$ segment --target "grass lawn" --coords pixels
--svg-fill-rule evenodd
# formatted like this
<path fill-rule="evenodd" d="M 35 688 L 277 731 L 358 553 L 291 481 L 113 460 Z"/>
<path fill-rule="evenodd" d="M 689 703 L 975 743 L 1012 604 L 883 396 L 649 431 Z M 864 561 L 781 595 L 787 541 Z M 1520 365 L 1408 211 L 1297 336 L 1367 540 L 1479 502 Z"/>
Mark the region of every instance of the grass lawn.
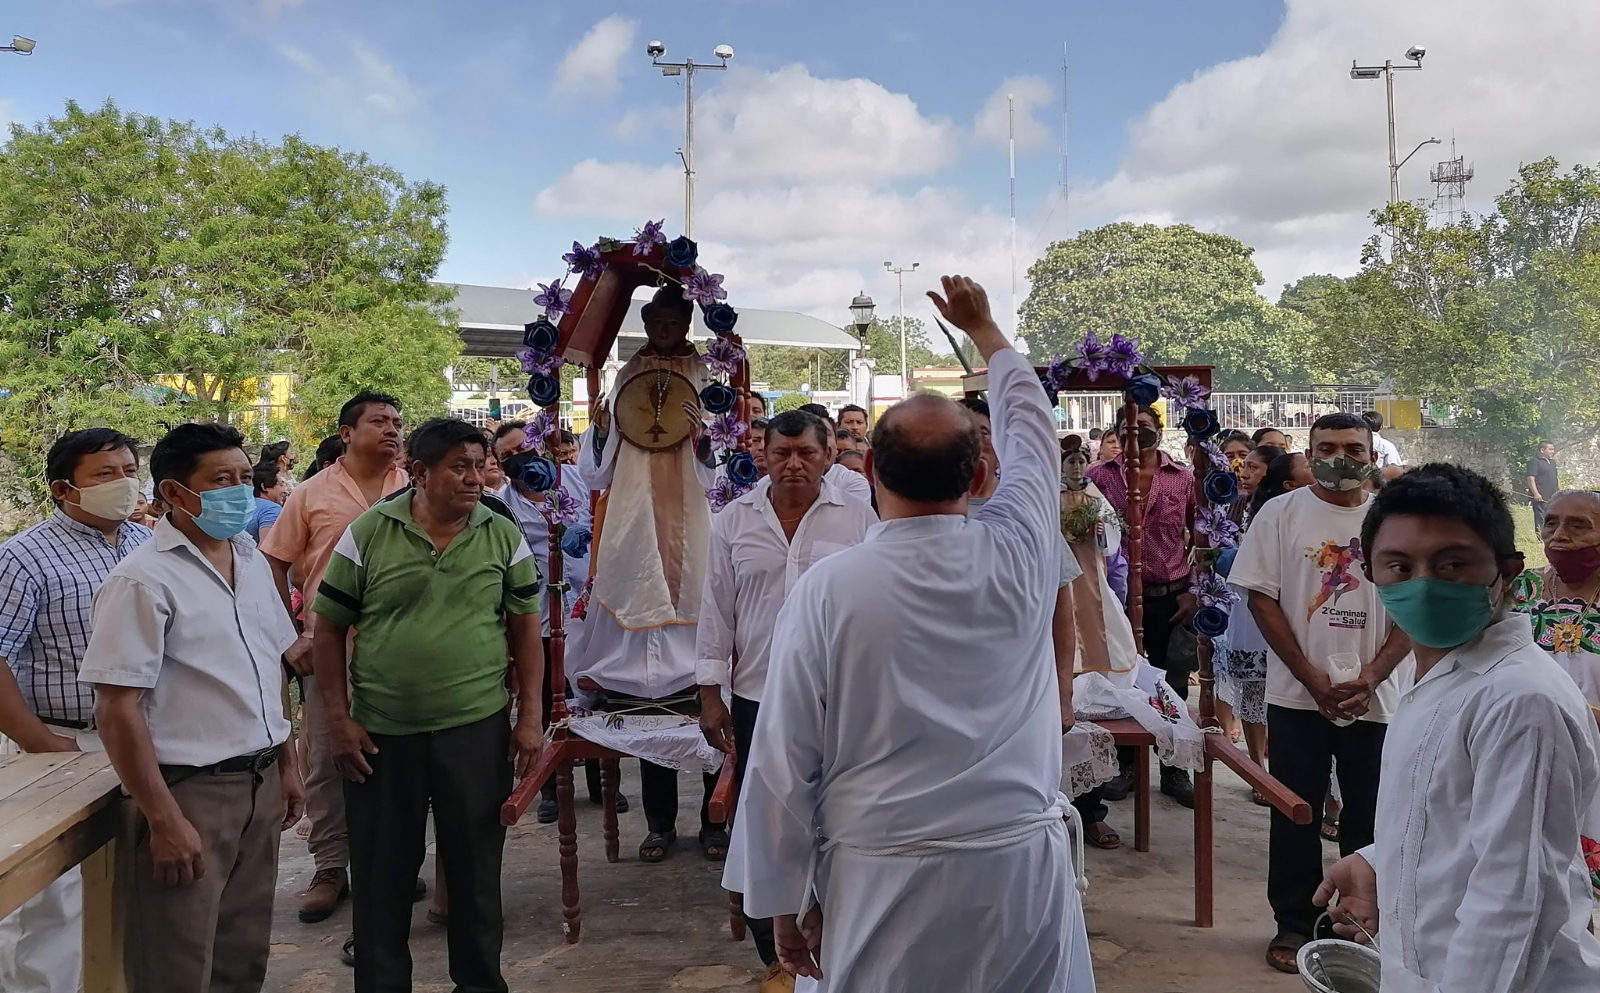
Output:
<path fill-rule="evenodd" d="M 1527 568 L 1542 568 L 1548 563 L 1543 550 L 1542 543 L 1534 529 L 1531 506 L 1524 504 L 1514 504 L 1510 508 L 1516 524 L 1517 547 L 1525 554 Z"/>

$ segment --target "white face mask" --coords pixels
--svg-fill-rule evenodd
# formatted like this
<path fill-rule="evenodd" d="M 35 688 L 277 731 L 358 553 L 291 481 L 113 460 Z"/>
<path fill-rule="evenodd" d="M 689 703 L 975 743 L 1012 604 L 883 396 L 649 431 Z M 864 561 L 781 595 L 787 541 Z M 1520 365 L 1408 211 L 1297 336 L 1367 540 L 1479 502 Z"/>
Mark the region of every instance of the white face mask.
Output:
<path fill-rule="evenodd" d="M 134 477 L 125 477 L 86 487 L 75 487 L 80 497 L 78 504 L 85 513 L 103 520 L 126 520 L 133 512 L 137 506 L 140 494 L 139 480 Z"/>

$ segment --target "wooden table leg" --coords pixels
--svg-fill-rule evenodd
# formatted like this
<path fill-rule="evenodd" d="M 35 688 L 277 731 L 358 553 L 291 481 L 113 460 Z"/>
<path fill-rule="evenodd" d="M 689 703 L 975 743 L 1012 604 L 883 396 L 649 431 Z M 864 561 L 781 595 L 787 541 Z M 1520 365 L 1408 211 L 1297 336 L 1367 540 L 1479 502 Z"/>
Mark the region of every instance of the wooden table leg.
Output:
<path fill-rule="evenodd" d="M 619 763 L 617 759 L 603 758 L 599 760 L 600 768 L 599 772 L 603 813 L 603 834 L 606 860 L 610 863 L 619 862 L 619 837 L 616 805 L 617 785 L 619 778 Z"/>
<path fill-rule="evenodd" d="M 732 940 L 736 942 L 742 942 L 746 935 L 746 926 L 744 920 L 742 902 L 742 894 L 728 891 L 729 911 L 729 926 Z"/>
<path fill-rule="evenodd" d="M 1151 798 L 1150 747 L 1138 746 L 1136 750 L 1135 822 L 1135 851 L 1148 852 L 1150 848 L 1150 806 Z"/>
<path fill-rule="evenodd" d="M 581 932 L 581 914 L 577 873 L 576 817 L 574 808 L 573 765 L 571 760 L 563 760 L 556 770 L 556 791 L 558 810 L 559 861 L 562 879 L 563 932 L 566 943 L 577 943 Z"/>
<path fill-rule="evenodd" d="M 91 855 L 82 863 L 83 885 L 83 993 L 126 993 L 123 959 L 124 922 L 117 896 L 117 841 L 112 841 Z"/>
<path fill-rule="evenodd" d="M 1211 756 L 1206 754 L 1203 767 L 1194 777 L 1194 837 L 1195 911 L 1196 927 L 1209 928 L 1213 926 L 1213 891 L 1214 823 L 1213 819 L 1214 781 Z"/>

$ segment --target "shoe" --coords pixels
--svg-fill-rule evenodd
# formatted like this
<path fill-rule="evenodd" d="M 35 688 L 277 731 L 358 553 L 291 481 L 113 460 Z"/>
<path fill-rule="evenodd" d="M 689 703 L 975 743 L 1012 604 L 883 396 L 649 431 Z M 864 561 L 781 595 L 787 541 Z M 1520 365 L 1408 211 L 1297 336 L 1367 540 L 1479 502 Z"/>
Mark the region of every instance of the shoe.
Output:
<path fill-rule="evenodd" d="M 1124 770 L 1102 787 L 1102 797 L 1105 801 L 1114 802 L 1126 799 L 1133 791 L 1136 785 L 1136 772 L 1132 770 Z"/>
<path fill-rule="evenodd" d="M 312 878 L 310 885 L 302 895 L 297 918 L 303 923 L 318 923 L 330 917 L 340 901 L 349 896 L 348 874 L 344 868 L 318 870 Z"/>
<path fill-rule="evenodd" d="M 767 966 L 758 986 L 758 993 L 792 993 L 795 987 L 794 977 L 784 971 L 777 962 Z"/>
<path fill-rule="evenodd" d="M 1172 798 L 1180 805 L 1190 809 L 1194 808 L 1194 795 L 1193 786 L 1188 773 L 1180 769 L 1162 769 L 1160 792 Z"/>
<path fill-rule="evenodd" d="M 542 797 L 537 808 L 536 814 L 537 822 L 541 824 L 547 824 L 557 822 L 559 815 L 559 810 L 556 798 L 552 795 Z"/>
<path fill-rule="evenodd" d="M 353 968 L 355 964 L 354 948 L 355 942 L 353 934 L 350 934 L 342 944 L 340 957 L 342 962 L 345 966 Z"/>

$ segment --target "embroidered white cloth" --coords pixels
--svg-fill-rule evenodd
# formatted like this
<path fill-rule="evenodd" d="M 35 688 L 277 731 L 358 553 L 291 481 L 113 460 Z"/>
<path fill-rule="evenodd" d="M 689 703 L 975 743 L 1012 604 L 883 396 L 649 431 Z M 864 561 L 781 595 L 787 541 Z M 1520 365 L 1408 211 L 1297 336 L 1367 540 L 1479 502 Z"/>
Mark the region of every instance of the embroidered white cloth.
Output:
<path fill-rule="evenodd" d="M 717 773 L 720 769 L 725 755 L 707 744 L 696 717 L 656 714 L 595 713 L 572 718 L 568 725 L 572 732 L 598 744 L 673 770 Z"/>
<path fill-rule="evenodd" d="M 1062 791 L 1071 797 L 1081 796 L 1097 786 L 1114 779 L 1120 772 L 1113 735 L 1103 727 L 1087 722 L 1076 723 L 1062 738 L 1063 756 Z"/>
<path fill-rule="evenodd" d="M 1080 721 L 1132 718 L 1155 737 L 1158 758 L 1164 764 L 1198 772 L 1204 765 L 1204 734 L 1194 722 L 1186 705 L 1166 683 L 1161 671 L 1141 661 L 1137 669 L 1127 673 L 1084 673 L 1075 677 L 1073 695 L 1075 716 Z"/>

